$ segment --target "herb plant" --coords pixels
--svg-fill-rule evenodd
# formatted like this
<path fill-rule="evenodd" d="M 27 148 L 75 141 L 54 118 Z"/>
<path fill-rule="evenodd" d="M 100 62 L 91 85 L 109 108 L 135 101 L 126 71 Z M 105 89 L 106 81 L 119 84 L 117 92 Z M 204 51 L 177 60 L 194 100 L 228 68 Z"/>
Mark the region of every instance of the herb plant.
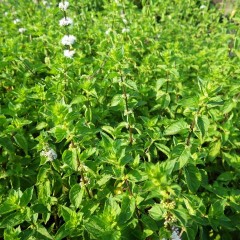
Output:
<path fill-rule="evenodd" d="M 29 1 L 1 0 L 0 5 L 1 34 L 0 43 L 0 226 L 0 237 L 6 240 L 55 239 L 109 239 L 113 240 L 124 239 L 189 239 L 238 239 L 240 232 L 240 122 L 239 33 L 238 29 L 240 21 L 238 8 L 229 16 L 225 16 L 208 0 L 191 1 L 187 0 L 133 0 Z"/>

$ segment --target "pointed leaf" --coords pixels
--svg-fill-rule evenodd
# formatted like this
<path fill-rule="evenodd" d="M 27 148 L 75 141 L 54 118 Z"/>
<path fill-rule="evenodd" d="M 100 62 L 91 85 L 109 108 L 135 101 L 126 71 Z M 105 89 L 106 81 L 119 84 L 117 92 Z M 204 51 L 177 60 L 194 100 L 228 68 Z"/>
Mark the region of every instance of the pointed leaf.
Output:
<path fill-rule="evenodd" d="M 75 184 L 71 189 L 69 193 L 69 197 L 71 202 L 77 210 L 78 207 L 79 209 L 84 193 L 84 188 L 79 185 L 80 184 Z"/>
<path fill-rule="evenodd" d="M 130 196 L 125 195 L 122 200 L 121 207 L 121 211 L 119 216 L 118 217 L 118 223 L 121 225 L 125 223 L 131 218 L 134 213 L 135 209 L 135 199 L 132 197 L 128 197 Z"/>
<path fill-rule="evenodd" d="M 201 174 L 196 166 L 190 164 L 186 166 L 184 170 L 184 174 L 187 184 L 188 187 L 191 192 L 196 192 L 200 186 L 201 184 Z"/>
<path fill-rule="evenodd" d="M 165 129 L 164 134 L 165 135 L 174 135 L 180 133 L 181 133 L 185 130 L 189 129 L 189 125 L 183 120 L 180 120 L 172 124 L 168 127 Z"/>
<path fill-rule="evenodd" d="M 20 206 L 23 207 L 27 206 L 31 199 L 32 199 L 33 193 L 33 187 L 29 187 L 31 188 L 26 189 L 20 199 Z"/>

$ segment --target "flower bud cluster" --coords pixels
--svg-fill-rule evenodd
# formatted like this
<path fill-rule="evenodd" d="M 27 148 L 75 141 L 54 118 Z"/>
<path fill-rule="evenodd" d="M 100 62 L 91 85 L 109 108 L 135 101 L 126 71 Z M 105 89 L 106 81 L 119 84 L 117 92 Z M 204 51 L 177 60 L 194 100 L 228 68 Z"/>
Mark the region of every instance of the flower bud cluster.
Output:
<path fill-rule="evenodd" d="M 63 36 L 61 42 L 63 45 L 69 47 L 66 49 L 64 49 L 63 53 L 66 58 L 73 58 L 74 54 L 75 54 L 75 50 L 72 49 L 72 45 L 75 43 L 76 39 L 76 37 L 72 35 L 69 35 L 68 31 L 67 30 L 67 35 Z M 73 20 L 69 17 L 67 15 L 67 10 L 69 6 L 70 5 L 68 1 L 63 0 L 63 1 L 59 3 L 59 9 L 63 11 L 64 15 L 64 17 L 59 21 L 59 25 L 62 27 L 68 27 L 68 26 L 73 24 Z"/>
<path fill-rule="evenodd" d="M 170 225 L 171 225 L 177 221 L 176 217 L 169 212 L 165 212 L 163 215 L 164 219 L 165 217 L 164 226 L 167 227 Z"/>
<path fill-rule="evenodd" d="M 176 204 L 176 202 L 174 201 L 164 201 L 162 204 L 163 208 L 171 210 L 175 208 Z"/>

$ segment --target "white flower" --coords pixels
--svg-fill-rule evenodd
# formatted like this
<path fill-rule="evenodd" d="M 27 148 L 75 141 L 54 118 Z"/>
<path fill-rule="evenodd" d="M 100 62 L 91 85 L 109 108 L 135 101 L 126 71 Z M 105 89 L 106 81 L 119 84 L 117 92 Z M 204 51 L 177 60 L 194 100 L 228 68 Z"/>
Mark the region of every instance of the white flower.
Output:
<path fill-rule="evenodd" d="M 59 3 L 59 7 L 62 11 L 66 11 L 69 6 L 69 2 L 67 1 L 63 1 L 65 2 L 61 2 Z"/>
<path fill-rule="evenodd" d="M 44 0 L 42 1 L 43 5 L 47 5 L 48 2 Z"/>
<path fill-rule="evenodd" d="M 72 58 L 75 53 L 75 50 L 64 50 L 64 56 L 68 58 Z"/>
<path fill-rule="evenodd" d="M 61 41 L 63 45 L 70 45 L 74 44 L 75 40 L 76 42 L 76 37 L 72 35 L 65 35 L 62 39 Z"/>
<path fill-rule="evenodd" d="M 16 18 L 18 19 L 13 20 L 13 23 L 16 24 L 20 22 L 20 19 Z"/>
<path fill-rule="evenodd" d="M 123 18 L 122 20 L 124 24 L 127 24 L 128 23 L 127 19 Z"/>
<path fill-rule="evenodd" d="M 206 8 L 206 5 L 201 5 L 200 8 L 201 10 Z"/>
<path fill-rule="evenodd" d="M 43 151 L 42 151 L 40 155 L 45 157 L 49 160 L 47 161 L 52 161 L 56 159 L 57 159 L 57 155 L 55 151 L 51 148 L 48 149 Z"/>
<path fill-rule="evenodd" d="M 21 33 L 25 32 L 26 30 L 26 28 L 20 28 L 17 30 Z"/>
<path fill-rule="evenodd" d="M 4 12 L 4 15 L 7 16 L 8 14 L 8 12 Z"/>
<path fill-rule="evenodd" d="M 130 32 L 130 29 L 128 28 L 123 28 L 122 31 L 122 33 L 125 33 Z"/>
<path fill-rule="evenodd" d="M 59 25 L 62 26 L 67 26 L 72 24 L 73 22 L 73 20 L 72 19 L 68 17 L 66 17 L 62 18 L 59 22 Z"/>
<path fill-rule="evenodd" d="M 110 28 L 106 30 L 105 34 L 108 35 L 110 34 L 111 30 L 111 28 Z"/>

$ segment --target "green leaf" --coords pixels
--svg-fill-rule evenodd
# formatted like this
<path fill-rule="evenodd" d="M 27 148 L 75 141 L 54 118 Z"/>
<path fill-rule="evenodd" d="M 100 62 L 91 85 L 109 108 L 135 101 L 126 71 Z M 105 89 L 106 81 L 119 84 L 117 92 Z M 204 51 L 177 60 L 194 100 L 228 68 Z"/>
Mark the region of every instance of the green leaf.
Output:
<path fill-rule="evenodd" d="M 54 239 L 49 233 L 45 227 L 40 224 L 37 224 L 36 231 L 36 233 L 35 234 L 38 239 L 46 240 L 50 240 L 48 239 L 52 240 Z"/>
<path fill-rule="evenodd" d="M 0 221 L 0 228 L 13 227 L 18 225 L 26 220 L 25 217 L 26 219 L 26 212 L 14 212 L 14 213 L 7 215 L 4 219 L 3 217 Z"/>
<path fill-rule="evenodd" d="M 62 159 L 65 164 L 71 169 L 75 171 L 77 171 L 78 165 L 77 158 L 77 154 L 75 149 L 71 149 L 73 150 L 66 150 L 63 152 Z"/>
<path fill-rule="evenodd" d="M 207 159 L 212 162 L 212 160 L 213 162 L 218 155 L 219 155 L 221 148 L 221 140 L 216 140 L 218 141 L 213 142 L 210 144 L 210 148 Z"/>
<path fill-rule="evenodd" d="M 160 221 L 160 220 L 164 219 L 164 210 L 161 205 L 162 204 L 156 204 L 154 205 L 152 206 L 154 207 L 150 207 L 152 208 L 148 211 L 151 218 L 152 218 L 156 221 Z"/>
<path fill-rule="evenodd" d="M 36 130 L 41 130 L 47 127 L 49 125 L 45 122 L 41 122 L 36 126 Z"/>
<path fill-rule="evenodd" d="M 47 207 L 43 204 L 39 203 L 40 204 L 36 204 L 32 206 L 31 205 L 31 209 L 36 213 L 41 213 L 41 214 L 45 213 L 49 213 L 49 211 Z"/>
<path fill-rule="evenodd" d="M 205 135 L 205 128 L 203 119 L 199 116 L 197 118 L 197 125 L 201 133 L 202 137 L 206 136 Z"/>
<path fill-rule="evenodd" d="M 20 206 L 23 207 L 27 206 L 30 201 L 31 201 L 33 194 L 33 189 L 35 188 L 31 187 L 27 189 L 26 189 L 20 199 Z"/>
<path fill-rule="evenodd" d="M 179 144 L 175 146 L 172 151 L 172 158 L 176 159 L 175 165 L 173 171 L 176 171 L 182 169 L 187 163 L 188 165 L 190 158 L 191 160 L 191 156 L 190 147 L 188 146 L 186 146 L 182 144 Z"/>
<path fill-rule="evenodd" d="M 104 221 L 98 216 L 94 215 L 94 217 L 93 215 L 85 225 L 86 228 L 88 232 L 92 234 L 95 238 L 102 239 L 103 236 L 105 231 L 106 225 Z"/>
<path fill-rule="evenodd" d="M 161 78 L 157 80 L 156 83 L 156 91 L 158 91 L 162 86 L 166 81 L 167 83 L 167 79 L 163 78 Z"/>
<path fill-rule="evenodd" d="M 7 200 L 2 204 L 0 206 L 0 215 L 8 213 L 16 210 L 20 208 L 19 207 L 18 205 L 11 202 Z"/>
<path fill-rule="evenodd" d="M 120 105 L 120 106 L 124 106 L 124 100 L 122 95 L 120 94 L 116 95 L 112 98 L 112 100 L 110 106 L 112 107 Z"/>
<path fill-rule="evenodd" d="M 55 127 L 53 131 L 54 133 L 54 137 L 56 138 L 57 142 L 61 142 L 63 139 L 67 138 L 67 130 L 60 126 L 56 127 Z"/>
<path fill-rule="evenodd" d="M 15 151 L 15 148 L 10 139 L 11 138 L 5 137 L 0 137 L 0 145 L 4 147 L 7 150 L 12 153 L 16 152 Z"/>
<path fill-rule="evenodd" d="M 225 102 L 224 107 L 223 105 L 222 113 L 223 115 L 227 114 L 233 110 L 233 108 L 237 107 L 236 106 L 236 102 L 233 102 L 232 99 L 230 100 Z"/>
<path fill-rule="evenodd" d="M 86 160 L 90 157 L 96 152 L 96 148 L 92 147 L 89 148 L 83 151 L 80 155 L 80 161 Z"/>
<path fill-rule="evenodd" d="M 184 169 L 184 174 L 187 184 L 188 187 L 191 192 L 196 192 L 200 186 L 201 184 L 201 174 L 196 166 L 189 164 Z"/>
<path fill-rule="evenodd" d="M 97 182 L 98 186 L 102 186 L 106 184 L 112 177 L 112 175 L 108 174 L 106 175 L 101 175 L 100 181 L 99 179 Z"/>
<path fill-rule="evenodd" d="M 135 200 L 134 198 L 127 195 L 124 195 L 122 199 L 121 206 L 121 211 L 118 217 L 118 223 L 121 225 L 125 224 L 131 218 L 135 211 Z"/>
<path fill-rule="evenodd" d="M 27 154 L 28 150 L 28 143 L 25 137 L 21 134 L 18 133 L 13 137 L 18 146 L 24 150 L 25 154 Z"/>
<path fill-rule="evenodd" d="M 170 149 L 165 145 L 155 142 L 154 144 L 157 148 L 159 150 L 165 154 L 169 159 L 170 155 Z"/>
<path fill-rule="evenodd" d="M 80 184 L 75 184 L 70 190 L 69 195 L 70 201 L 75 208 L 75 209 L 79 208 L 82 201 L 82 200 L 84 193 L 84 188 L 79 185 Z"/>
<path fill-rule="evenodd" d="M 189 215 L 186 209 L 180 208 L 182 209 L 177 209 L 171 210 L 171 213 L 173 213 L 177 219 L 178 219 L 182 226 L 187 226 L 188 221 L 188 217 Z"/>
<path fill-rule="evenodd" d="M 165 129 L 164 134 L 164 135 L 168 136 L 169 135 L 174 135 L 179 133 L 183 133 L 182 132 L 189 129 L 189 125 L 183 120 L 180 120 L 172 124 L 168 127 Z"/>
<path fill-rule="evenodd" d="M 129 79 L 127 79 L 126 82 L 123 83 L 127 86 L 125 87 L 127 87 L 136 91 L 137 93 L 139 91 L 137 86 L 136 82 L 133 81 Z"/>
<path fill-rule="evenodd" d="M 54 239 L 57 240 L 61 240 L 70 235 L 72 230 L 72 229 L 69 228 L 65 222 L 58 230 L 56 234 Z"/>

